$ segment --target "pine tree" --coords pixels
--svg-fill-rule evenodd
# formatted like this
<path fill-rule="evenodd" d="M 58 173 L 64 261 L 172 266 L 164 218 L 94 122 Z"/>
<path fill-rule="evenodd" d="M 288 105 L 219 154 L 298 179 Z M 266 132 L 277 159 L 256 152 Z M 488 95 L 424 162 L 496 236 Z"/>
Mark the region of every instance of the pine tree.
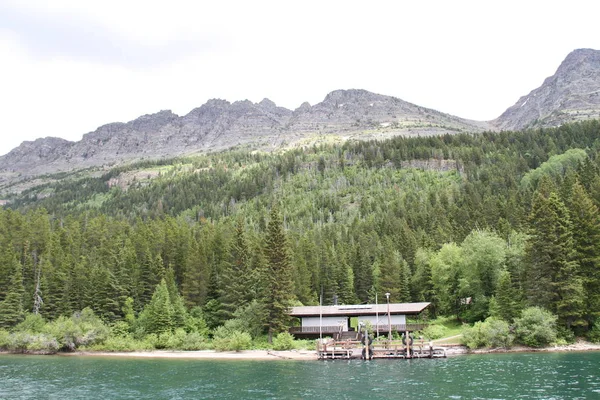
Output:
<path fill-rule="evenodd" d="M 293 253 L 294 257 L 294 265 L 296 269 L 293 275 L 294 277 L 294 282 L 295 294 L 299 301 L 304 304 L 310 304 L 316 302 L 315 293 L 313 290 L 313 275 L 311 267 L 312 254 L 315 254 L 313 241 L 310 241 L 306 234 L 300 238 L 299 243 Z"/>
<path fill-rule="evenodd" d="M 374 285 L 373 262 L 371 256 L 366 248 L 365 242 L 366 238 L 360 238 L 362 239 L 356 247 L 353 266 L 354 276 L 355 277 L 354 281 L 355 291 L 356 295 L 361 302 L 367 302 L 370 297 L 369 292 Z"/>
<path fill-rule="evenodd" d="M 410 271 L 410 266 L 405 260 L 401 259 L 400 278 L 399 282 L 400 286 L 398 292 L 398 302 L 411 302 L 410 285 L 411 274 Z"/>
<path fill-rule="evenodd" d="M 383 248 L 379 260 L 379 280 L 380 284 L 379 287 L 381 293 L 390 293 L 390 297 L 396 301 L 399 301 L 400 297 L 400 291 L 404 290 L 403 271 L 403 260 L 401 260 L 400 254 L 395 250 L 392 241 L 388 238 L 383 239 Z"/>
<path fill-rule="evenodd" d="M 0 328 L 9 328 L 22 321 L 24 317 L 23 298 L 24 293 L 22 268 L 16 259 L 12 259 L 12 273 L 10 279 L 10 284 L 9 289 L 5 297 L 0 303 Z"/>
<path fill-rule="evenodd" d="M 267 286 L 265 305 L 267 316 L 268 339 L 271 344 L 274 334 L 285 331 L 288 325 L 288 310 L 293 299 L 293 283 L 291 275 L 292 267 L 289 254 L 287 241 L 283 227 L 283 222 L 277 206 L 273 206 L 271 210 L 267 233 L 265 250 L 267 262 L 266 278 Z"/>
<path fill-rule="evenodd" d="M 579 274 L 579 266 L 575 258 L 573 235 L 571 222 L 566 208 L 554 191 L 546 197 L 539 192 L 534 195 L 534 200 L 530 217 L 530 241 L 528 251 L 530 266 L 528 281 L 528 298 L 531 305 L 544 307 L 556 313 L 563 322 L 568 326 L 579 323 L 584 311 L 583 304 L 583 291 L 581 278 Z"/>
<path fill-rule="evenodd" d="M 210 275 L 205 247 L 202 238 L 199 240 L 194 240 L 188 257 L 187 266 L 184 276 L 182 288 L 182 292 L 185 302 L 188 307 L 203 306 L 207 299 L 209 275 Z"/>
<path fill-rule="evenodd" d="M 575 244 L 576 259 L 579 264 L 580 273 L 584 290 L 586 316 L 589 326 L 600 314 L 600 217 L 598 209 L 584 189 L 579 183 L 575 183 L 572 188 L 569 204 L 570 213 L 572 218 L 573 226 L 573 236 Z"/>
<path fill-rule="evenodd" d="M 511 275 L 508 270 L 503 270 L 500 274 L 496 290 L 495 299 L 497 306 L 498 317 L 510 323 L 516 317 L 520 314 L 521 308 L 518 300 L 516 291 L 514 288 Z"/>
<path fill-rule="evenodd" d="M 169 268 L 166 272 L 165 280 L 169 294 L 169 298 L 171 303 L 173 312 L 172 316 L 173 328 L 184 327 L 187 317 L 187 311 L 185 307 L 183 299 L 180 294 L 175 281 L 175 273 L 173 269 Z"/>
<path fill-rule="evenodd" d="M 221 293 L 220 300 L 223 306 L 223 318 L 228 319 L 232 318 L 234 313 L 237 309 L 246 305 L 251 301 L 253 296 L 252 290 L 252 281 L 256 279 L 253 275 L 249 265 L 250 261 L 248 252 L 248 248 L 245 237 L 243 220 L 239 219 L 235 228 L 235 236 L 229 251 L 229 259 L 225 261 L 225 267 L 222 276 L 224 291 Z"/>
<path fill-rule="evenodd" d="M 559 217 L 556 211 L 552 208 L 549 199 L 543 193 L 538 191 L 534 195 L 531 213 L 529 217 L 530 235 L 528 243 L 527 254 L 530 266 L 527 272 L 527 293 L 528 303 L 533 306 L 543 307 L 549 310 L 553 310 L 556 299 L 556 275 L 558 271 L 558 262 L 565 259 L 564 249 L 560 240 L 566 233 L 564 229 L 558 230 L 559 224 Z"/>
<path fill-rule="evenodd" d="M 174 312 L 166 282 L 164 277 L 158 285 L 157 285 L 151 300 L 144 309 L 140 318 L 144 322 L 147 333 L 154 333 L 158 334 L 172 331 L 174 325 L 173 316 Z"/>

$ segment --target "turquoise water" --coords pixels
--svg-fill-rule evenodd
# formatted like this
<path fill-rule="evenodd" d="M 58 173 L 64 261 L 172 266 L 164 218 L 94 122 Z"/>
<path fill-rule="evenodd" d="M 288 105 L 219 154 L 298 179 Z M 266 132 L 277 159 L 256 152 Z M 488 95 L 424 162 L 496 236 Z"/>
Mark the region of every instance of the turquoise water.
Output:
<path fill-rule="evenodd" d="M 87 356 L 81 357 L 0 355 L 0 399 L 255 399 L 469 399 L 600 399 L 600 353 L 556 353 L 552 354 L 513 354 L 462 356 L 445 359 L 350 361 L 223 361 L 113 358 Z"/>

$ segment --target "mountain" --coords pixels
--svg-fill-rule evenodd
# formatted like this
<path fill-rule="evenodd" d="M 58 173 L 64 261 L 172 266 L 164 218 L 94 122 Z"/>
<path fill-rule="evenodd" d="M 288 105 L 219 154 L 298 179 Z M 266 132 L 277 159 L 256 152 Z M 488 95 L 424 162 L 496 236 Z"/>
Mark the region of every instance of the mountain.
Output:
<path fill-rule="evenodd" d="M 95 131 L 84 135 L 78 143 L 55 138 L 39 139 L 33 142 L 25 142 L 4 156 L 0 157 L 0 184 L 37 175 L 104 165 L 111 165 L 134 160 L 171 157 L 201 152 L 221 150 L 238 146 L 269 151 L 280 148 L 316 143 L 328 136 L 338 140 L 384 138 L 399 135 L 435 135 L 460 132 L 479 132 L 489 128 L 488 124 L 463 119 L 409 103 L 394 97 L 381 95 L 362 90 L 337 90 L 328 94 L 322 102 L 312 106 L 306 102 L 294 111 L 281 107 L 267 99 L 255 104 L 247 100 L 230 103 L 225 100 L 214 99 L 180 117 L 169 110 L 142 116 L 127 123 L 112 123 L 100 127 Z"/>
<path fill-rule="evenodd" d="M 600 117 L 600 50 L 581 49 L 571 52 L 561 64 L 555 74 L 544 81 L 543 85 L 525 96 L 496 119 L 488 122 L 471 121 L 415 105 L 394 97 L 377 94 L 357 89 L 332 91 L 316 106 L 305 103 L 293 111 L 279 106 L 267 98 L 256 104 L 246 100 L 231 103 L 225 100 L 214 99 L 180 117 L 168 110 L 142 116 L 128 123 L 112 123 L 99 127 L 96 131 L 85 134 L 79 142 L 71 142 L 56 138 L 46 138 L 24 143 L 0 158 L 0 190 L 13 182 L 45 174 L 92 167 L 109 166 L 137 160 L 166 158 L 238 147 L 251 150 L 272 151 L 278 149 L 310 145 L 316 143 L 349 140 L 385 139 L 395 136 L 426 136 L 462 132 L 481 132 L 485 130 L 517 130 L 529 128 L 555 126 L 568 122 Z"/>
<path fill-rule="evenodd" d="M 585 119 L 600 118 L 600 51 L 589 49 L 579 49 L 571 52 L 561 64 L 554 75 L 547 78 L 540 87 L 519 99 L 516 104 L 509 108 L 491 124 L 502 130 L 517 130 L 538 127 L 558 126 L 566 122 L 572 122 Z"/>

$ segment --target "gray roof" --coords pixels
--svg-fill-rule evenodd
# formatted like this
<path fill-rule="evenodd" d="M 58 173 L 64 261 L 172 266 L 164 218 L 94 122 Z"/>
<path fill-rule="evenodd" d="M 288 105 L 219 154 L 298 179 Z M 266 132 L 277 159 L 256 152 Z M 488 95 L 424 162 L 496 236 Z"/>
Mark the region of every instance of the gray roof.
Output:
<path fill-rule="evenodd" d="M 373 304 L 349 305 L 325 306 L 308 306 L 292 307 L 290 315 L 295 317 L 312 316 L 363 316 L 381 314 L 387 314 L 387 303 L 377 305 Z M 431 303 L 427 302 L 421 302 L 419 303 L 389 303 L 390 314 L 417 314 L 423 311 Z"/>

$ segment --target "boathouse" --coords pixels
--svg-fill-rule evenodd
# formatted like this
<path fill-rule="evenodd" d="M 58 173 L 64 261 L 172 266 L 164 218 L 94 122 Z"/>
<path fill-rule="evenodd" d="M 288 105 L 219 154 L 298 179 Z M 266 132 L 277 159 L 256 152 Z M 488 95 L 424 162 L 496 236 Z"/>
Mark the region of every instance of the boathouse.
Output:
<path fill-rule="evenodd" d="M 303 306 L 291 308 L 290 315 L 300 319 L 300 326 L 293 326 L 289 332 L 298 337 L 312 337 L 327 336 L 340 337 L 356 331 L 359 324 L 370 324 L 373 333 L 380 334 L 386 334 L 390 331 L 403 333 L 424 329 L 424 324 L 407 324 L 407 316 L 416 316 L 429 306 L 430 302 L 422 302 L 418 303 L 400 303 L 376 304 L 317 306 Z"/>

